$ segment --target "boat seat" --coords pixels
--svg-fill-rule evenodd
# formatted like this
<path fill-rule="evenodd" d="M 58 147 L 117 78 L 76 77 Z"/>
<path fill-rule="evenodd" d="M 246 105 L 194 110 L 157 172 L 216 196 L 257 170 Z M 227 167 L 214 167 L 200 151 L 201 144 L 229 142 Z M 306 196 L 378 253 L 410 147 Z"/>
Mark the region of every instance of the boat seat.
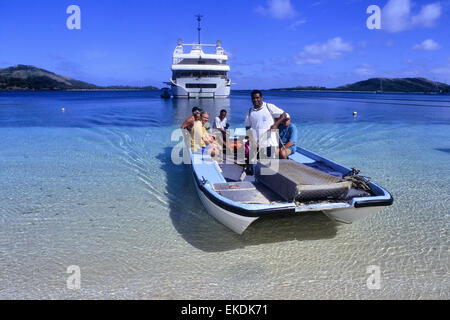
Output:
<path fill-rule="evenodd" d="M 271 160 L 271 163 L 262 164 L 260 161 L 255 166 L 255 172 L 256 180 L 272 190 L 287 201 L 300 201 L 298 202 L 332 199 L 345 199 L 352 185 L 351 181 L 343 181 L 337 177 L 292 160 Z"/>
<path fill-rule="evenodd" d="M 233 181 L 239 181 L 243 171 L 243 167 L 233 163 L 223 163 L 218 165 L 220 167 L 222 171 L 222 175 L 223 175 L 225 179 Z"/>
<path fill-rule="evenodd" d="M 213 185 L 213 190 L 220 194 L 222 196 L 230 200 L 241 203 L 267 204 L 271 203 L 270 197 L 268 197 L 267 193 L 268 192 L 264 193 L 257 189 L 253 183 L 246 181 L 241 182 L 217 183 Z"/>

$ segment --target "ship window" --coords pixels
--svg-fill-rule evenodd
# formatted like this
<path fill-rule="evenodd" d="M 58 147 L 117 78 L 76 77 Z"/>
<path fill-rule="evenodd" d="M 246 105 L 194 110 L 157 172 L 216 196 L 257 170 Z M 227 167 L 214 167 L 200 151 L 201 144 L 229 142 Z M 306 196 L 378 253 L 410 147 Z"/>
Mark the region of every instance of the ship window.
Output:
<path fill-rule="evenodd" d="M 194 77 L 198 78 L 203 77 L 226 77 L 227 73 L 224 71 L 175 71 L 173 72 L 173 76 L 174 78 L 185 77 Z"/>
<path fill-rule="evenodd" d="M 213 59 L 196 59 L 184 58 L 186 59 L 182 59 L 178 64 L 184 65 L 187 64 L 193 64 L 212 65 L 223 64 L 218 61 L 219 60 Z"/>
<path fill-rule="evenodd" d="M 216 84 L 212 83 L 187 83 L 186 86 L 186 88 L 215 88 L 217 87 Z"/>

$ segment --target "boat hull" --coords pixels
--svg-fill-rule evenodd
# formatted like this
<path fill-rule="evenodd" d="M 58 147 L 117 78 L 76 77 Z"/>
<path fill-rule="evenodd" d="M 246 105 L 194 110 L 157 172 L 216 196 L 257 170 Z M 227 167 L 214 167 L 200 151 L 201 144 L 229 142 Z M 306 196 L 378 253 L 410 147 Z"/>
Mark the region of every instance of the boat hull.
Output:
<path fill-rule="evenodd" d="M 332 210 L 328 210 L 322 211 L 326 216 L 335 221 L 350 224 L 356 221 L 372 216 L 381 211 L 385 207 L 376 207 L 356 208 L 353 207 L 349 208 L 340 209 Z"/>
<path fill-rule="evenodd" d="M 230 229 L 236 233 L 241 234 L 246 230 L 251 223 L 258 219 L 258 217 L 248 217 L 237 214 L 227 210 L 219 206 L 210 200 L 199 188 L 194 174 L 193 178 L 197 193 L 203 205 L 208 213 L 217 220 Z"/>
<path fill-rule="evenodd" d="M 332 220 L 344 223 L 351 223 L 366 218 L 375 214 L 393 203 L 393 198 L 391 194 L 381 187 L 370 181 L 371 188 L 375 195 L 363 197 L 354 197 L 351 201 L 335 202 L 322 202 L 303 205 L 289 202 L 263 205 L 264 204 L 248 204 L 235 202 L 218 194 L 214 189 L 214 185 L 226 182 L 217 164 L 211 158 L 204 160 L 204 156 L 191 153 L 191 165 L 195 188 L 201 201 L 207 212 L 217 220 L 236 233 L 241 234 L 246 230 L 251 223 L 261 217 L 274 216 L 279 214 L 290 215 L 314 212 L 323 213 Z M 351 170 L 299 147 L 295 162 L 310 162 L 318 161 L 325 162 L 331 170 L 335 170 L 336 172 L 347 173 Z"/>

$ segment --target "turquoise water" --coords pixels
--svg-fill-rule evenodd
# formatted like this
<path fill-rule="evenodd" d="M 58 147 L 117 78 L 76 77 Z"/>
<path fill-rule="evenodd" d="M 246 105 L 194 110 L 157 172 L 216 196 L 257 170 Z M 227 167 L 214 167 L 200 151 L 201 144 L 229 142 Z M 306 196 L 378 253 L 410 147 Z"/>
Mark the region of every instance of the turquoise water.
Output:
<path fill-rule="evenodd" d="M 156 92 L 2 92 L 0 96 L 0 292 L 0 299 L 360 299 L 450 299 L 449 257 L 450 169 L 450 97 L 429 95 L 284 92 L 266 93 L 264 98 L 289 112 L 299 131 L 299 145 L 350 167 L 356 167 L 392 193 L 395 199 L 394 204 L 373 217 L 348 225 L 333 222 L 320 213 L 257 221 L 241 236 L 235 234 L 209 216 L 196 195 L 189 167 L 171 163 L 171 151 L 178 141 L 171 141 L 171 135 L 197 103 L 215 116 L 222 109 L 227 109 L 232 127 L 241 127 L 250 104 L 248 92 L 235 92 L 227 100 L 162 100 Z M 67 289 L 67 268 L 72 265 L 79 266 L 81 278 L 80 290 Z M 367 267 L 377 265 L 380 271 L 380 289 L 369 289 Z"/>

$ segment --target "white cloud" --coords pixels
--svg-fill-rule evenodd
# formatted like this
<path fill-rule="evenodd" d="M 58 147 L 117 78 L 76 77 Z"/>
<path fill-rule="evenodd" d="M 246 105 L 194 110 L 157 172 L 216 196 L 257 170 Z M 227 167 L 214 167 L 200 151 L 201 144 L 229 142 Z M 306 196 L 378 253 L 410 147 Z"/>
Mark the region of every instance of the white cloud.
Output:
<path fill-rule="evenodd" d="M 295 58 L 295 62 L 298 64 L 321 64 L 328 60 L 332 60 L 342 58 L 344 52 L 349 52 L 353 51 L 353 47 L 350 43 L 344 42 L 340 37 L 336 37 L 322 44 L 318 43 L 313 44 L 305 46 L 302 51 Z"/>
<path fill-rule="evenodd" d="M 422 8 L 418 15 L 411 17 L 411 21 L 413 25 L 419 25 L 427 27 L 432 27 L 437 19 L 440 17 L 441 13 L 441 7 L 440 3 L 432 3 L 434 4 L 430 4 L 423 7 Z"/>
<path fill-rule="evenodd" d="M 298 20 L 291 24 L 288 29 L 291 31 L 296 31 L 299 26 L 306 23 L 307 22 L 304 18 L 303 20 Z"/>
<path fill-rule="evenodd" d="M 281 19 L 292 18 L 296 16 L 297 14 L 296 10 L 293 7 L 290 0 L 268 0 L 267 7 L 259 6 L 254 10 L 260 14 L 272 16 L 277 19 Z"/>
<path fill-rule="evenodd" d="M 438 43 L 431 39 L 426 39 L 421 43 L 417 45 L 414 46 L 413 49 L 418 50 L 422 50 L 431 51 L 440 49 L 440 45 Z"/>
<path fill-rule="evenodd" d="M 381 20 L 382 22 L 382 28 L 390 32 L 398 32 L 419 27 L 430 27 L 434 26 L 435 22 L 441 16 L 442 8 L 439 2 L 434 3 L 422 6 L 419 14 L 413 15 L 411 11 L 411 4 L 410 0 L 390 0 L 382 10 Z"/>

